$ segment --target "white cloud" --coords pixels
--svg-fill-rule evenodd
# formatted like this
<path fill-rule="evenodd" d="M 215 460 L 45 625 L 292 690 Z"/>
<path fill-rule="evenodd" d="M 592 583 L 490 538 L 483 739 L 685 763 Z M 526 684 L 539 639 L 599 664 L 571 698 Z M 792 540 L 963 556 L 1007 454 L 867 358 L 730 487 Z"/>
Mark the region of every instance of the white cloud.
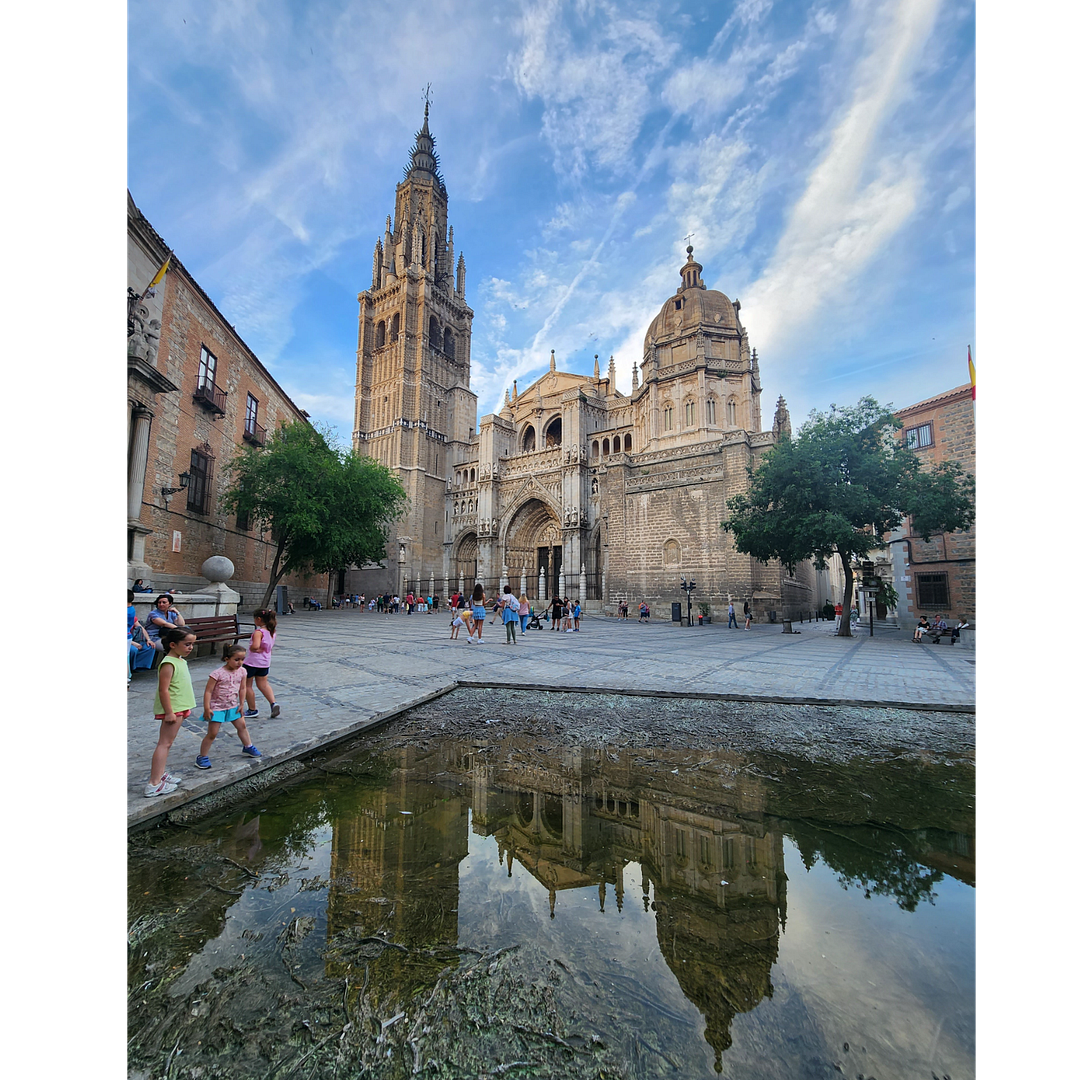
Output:
<path fill-rule="evenodd" d="M 867 266 L 915 211 L 923 184 L 919 159 L 915 153 L 874 157 L 882 126 L 908 91 L 908 79 L 934 23 L 940 0 L 901 0 L 893 5 L 890 18 L 881 18 L 868 35 L 869 48 L 858 67 L 849 106 L 833 127 L 829 147 L 811 174 L 764 273 L 749 290 L 744 305 L 754 324 L 758 347 L 775 346 L 806 325 L 828 300 L 837 296 Z"/>
<path fill-rule="evenodd" d="M 949 214 L 967 201 L 971 194 L 971 189 L 965 185 L 961 185 L 954 189 L 946 200 L 943 209 L 943 214 Z"/>

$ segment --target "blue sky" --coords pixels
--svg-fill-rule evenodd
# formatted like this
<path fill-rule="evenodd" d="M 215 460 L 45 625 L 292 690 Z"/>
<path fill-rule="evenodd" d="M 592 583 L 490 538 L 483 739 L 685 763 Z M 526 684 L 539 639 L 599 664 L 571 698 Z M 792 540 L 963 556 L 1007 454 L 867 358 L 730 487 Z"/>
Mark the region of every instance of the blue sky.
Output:
<path fill-rule="evenodd" d="M 626 393 L 648 322 L 676 287 L 688 232 L 707 285 L 742 301 L 742 318 L 761 362 L 765 426 L 782 392 L 797 427 L 811 409 L 852 402 L 867 392 L 899 407 L 966 382 L 966 350 L 974 335 L 974 6 L 953 0 L 680 3 L 520 0 L 496 6 L 470 0 L 416 4 L 234 0 L 210 5 L 179 0 L 166 6 L 134 3 L 128 9 L 129 186 L 136 202 L 295 401 L 347 437 L 351 429 L 358 291 L 370 285 L 372 255 L 423 113 L 423 86 L 432 83 L 431 123 L 448 189 L 455 244 L 468 266 L 467 299 L 474 310 L 472 368 L 480 415 L 497 408 L 515 377 L 521 389 L 545 369 L 554 347 L 560 369 L 592 374 L 593 354 L 616 357 L 619 387 Z"/>

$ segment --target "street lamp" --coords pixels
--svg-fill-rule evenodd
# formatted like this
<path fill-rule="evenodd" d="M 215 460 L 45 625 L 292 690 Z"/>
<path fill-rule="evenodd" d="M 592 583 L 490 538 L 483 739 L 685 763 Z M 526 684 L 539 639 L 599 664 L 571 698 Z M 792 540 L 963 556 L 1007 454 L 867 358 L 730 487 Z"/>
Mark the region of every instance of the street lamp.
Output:
<path fill-rule="evenodd" d="M 191 476 L 187 470 L 179 474 L 180 487 L 163 487 L 160 489 L 167 508 L 170 497 L 176 493 L 187 488 L 190 482 Z"/>
<path fill-rule="evenodd" d="M 692 627 L 692 606 L 691 593 L 697 588 L 695 581 L 682 577 L 680 586 L 681 590 L 685 591 L 687 595 L 687 609 L 688 627 Z"/>

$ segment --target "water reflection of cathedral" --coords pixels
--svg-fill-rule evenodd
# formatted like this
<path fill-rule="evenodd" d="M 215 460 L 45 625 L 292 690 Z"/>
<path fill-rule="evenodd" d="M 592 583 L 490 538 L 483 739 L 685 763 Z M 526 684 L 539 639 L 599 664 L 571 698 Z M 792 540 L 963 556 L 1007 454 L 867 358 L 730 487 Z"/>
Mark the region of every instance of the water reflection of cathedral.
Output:
<path fill-rule="evenodd" d="M 509 874 L 521 867 L 548 890 L 550 918 L 556 918 L 559 892 L 572 889 L 597 889 L 602 910 L 612 891 L 619 911 L 627 901 L 655 910 L 658 946 L 684 993 L 706 1018 L 706 1037 L 718 1058 L 729 1045 L 733 1015 L 753 1009 L 771 991 L 770 974 L 786 912 L 782 835 L 764 824 L 761 792 L 755 779 L 737 770 L 737 759 L 720 753 L 697 754 L 681 773 L 654 751 L 622 752 L 618 760 L 605 749 L 565 750 L 529 755 L 528 765 L 510 755 L 479 752 L 471 745 L 450 745 L 422 756 L 411 748 L 395 752 L 390 784 L 356 792 L 334 820 L 327 937 L 347 928 L 382 934 L 410 947 L 457 943 L 458 863 L 468 852 L 468 809 L 471 805 L 473 831 L 496 839 Z M 623 873 L 629 863 L 640 863 L 644 896 L 626 898 Z"/>

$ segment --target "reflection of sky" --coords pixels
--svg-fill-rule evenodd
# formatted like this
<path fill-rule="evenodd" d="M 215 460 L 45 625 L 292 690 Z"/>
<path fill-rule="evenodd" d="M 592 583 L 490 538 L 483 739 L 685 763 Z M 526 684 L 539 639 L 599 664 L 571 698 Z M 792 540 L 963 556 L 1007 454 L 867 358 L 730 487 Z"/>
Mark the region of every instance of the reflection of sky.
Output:
<path fill-rule="evenodd" d="M 516 862 L 509 877 L 505 862 L 499 866 L 498 842 L 494 836 L 484 837 L 472 833 L 470 812 L 469 856 L 459 866 L 459 945 L 489 951 L 524 942 L 534 942 L 546 956 L 563 961 L 570 970 L 596 980 L 597 988 L 618 1001 L 619 1011 L 639 1013 L 647 1024 L 642 1030 L 651 1040 L 653 1025 L 648 1022 L 651 1002 L 667 1013 L 681 1037 L 676 1045 L 658 1047 L 680 1055 L 687 1075 L 712 1075 L 713 1052 L 704 1039 L 705 1021 L 695 1006 L 687 1000 L 659 949 L 654 913 L 643 909 L 640 865 L 632 862 L 624 870 L 625 895 L 622 913 L 617 910 L 614 886 L 608 885 L 602 914 L 597 887 L 563 890 L 557 894 L 554 920 L 550 918 L 549 891 Z M 601 1006 L 590 1019 L 596 1021 L 607 1013 Z M 636 994 L 639 1007 L 635 1009 L 631 996 Z"/>
<path fill-rule="evenodd" d="M 733 1046 L 725 1055 L 725 1067 L 739 1063 L 741 1044 L 753 1043 L 755 1068 L 762 1068 L 761 1050 L 785 1053 L 781 1031 L 801 1005 L 809 1015 L 815 1035 L 850 1075 L 896 1075 L 897 1062 L 904 1062 L 907 1076 L 949 1075 L 954 1080 L 974 1076 L 974 889 L 947 876 L 937 883 L 935 904 L 921 903 L 914 912 L 903 912 L 891 897 L 875 896 L 868 900 L 858 888 L 840 889 L 831 870 L 820 862 L 807 873 L 793 844 L 785 839 L 785 865 L 790 875 L 787 888 L 787 924 L 773 972 L 774 996 L 751 1013 L 736 1016 L 732 1026 Z M 775 1075 L 784 1075 L 783 1061 L 777 1061 Z"/>

